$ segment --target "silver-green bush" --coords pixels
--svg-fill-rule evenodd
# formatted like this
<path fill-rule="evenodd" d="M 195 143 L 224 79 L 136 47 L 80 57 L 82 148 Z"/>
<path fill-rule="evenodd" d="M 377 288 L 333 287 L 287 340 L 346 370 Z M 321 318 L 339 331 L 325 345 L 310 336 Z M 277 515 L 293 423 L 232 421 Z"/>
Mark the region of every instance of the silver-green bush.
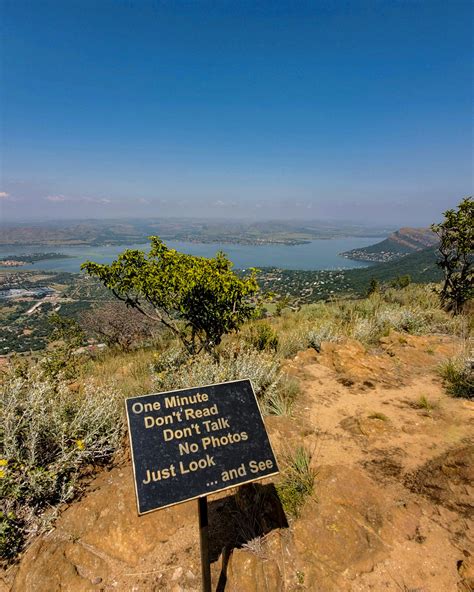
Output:
<path fill-rule="evenodd" d="M 288 379 L 280 372 L 278 359 L 274 354 L 249 348 L 246 344 L 236 343 L 222 349 L 219 359 L 209 354 L 205 354 L 189 357 L 185 360 L 173 354 L 173 360 L 181 360 L 172 369 L 165 365 L 163 361 L 158 360 L 157 372 L 154 378 L 155 388 L 159 391 L 165 391 L 186 388 L 192 385 L 201 386 L 227 381 L 242 379 L 250 379 L 262 407 L 263 413 L 280 414 L 289 414 L 291 410 L 291 404 L 295 396 L 295 387 L 288 384 Z"/>
<path fill-rule="evenodd" d="M 86 383 L 83 389 L 76 393 L 70 389 L 67 382 L 48 379 L 39 365 L 34 365 L 19 375 L 12 370 L 0 384 L 0 409 L 1 417 L 0 440 L 0 553 L 5 558 L 12 557 L 19 549 L 25 532 L 32 533 L 44 526 L 43 511 L 72 498 L 75 492 L 82 467 L 87 464 L 102 463 L 110 459 L 117 447 L 124 432 L 122 401 L 110 389 Z"/>

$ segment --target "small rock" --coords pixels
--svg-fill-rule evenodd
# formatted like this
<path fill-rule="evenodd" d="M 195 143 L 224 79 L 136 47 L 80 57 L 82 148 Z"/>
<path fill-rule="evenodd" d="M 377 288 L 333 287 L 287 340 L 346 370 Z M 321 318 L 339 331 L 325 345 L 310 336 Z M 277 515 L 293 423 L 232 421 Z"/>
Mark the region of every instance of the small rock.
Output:
<path fill-rule="evenodd" d="M 186 573 L 186 579 L 189 580 L 194 581 L 196 578 L 195 574 L 191 571 L 189 569 Z"/>
<path fill-rule="evenodd" d="M 182 576 L 183 572 L 183 568 L 181 567 L 177 567 L 173 573 L 171 580 L 174 581 L 175 581 L 179 580 Z"/>
<path fill-rule="evenodd" d="M 458 568 L 459 574 L 462 579 L 460 590 L 463 592 L 471 592 L 474 588 L 474 561 L 472 557 L 470 557 L 461 561 Z"/>

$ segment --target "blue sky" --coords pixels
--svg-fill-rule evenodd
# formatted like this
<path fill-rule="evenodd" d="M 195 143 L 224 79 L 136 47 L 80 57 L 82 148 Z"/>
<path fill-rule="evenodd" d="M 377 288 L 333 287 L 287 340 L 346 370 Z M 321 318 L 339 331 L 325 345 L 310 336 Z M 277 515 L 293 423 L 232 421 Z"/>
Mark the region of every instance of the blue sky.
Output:
<path fill-rule="evenodd" d="M 470 2 L 403 1 L 241 2 L 114 0 L 47 1 L 3 0 L 0 7 L 2 14 L 2 163 L 0 193 L 0 217 L 5 220 L 81 217 L 140 217 L 177 215 L 238 218 L 324 218 L 379 223 L 422 225 L 439 219 L 441 212 L 472 192 L 472 6 Z"/>

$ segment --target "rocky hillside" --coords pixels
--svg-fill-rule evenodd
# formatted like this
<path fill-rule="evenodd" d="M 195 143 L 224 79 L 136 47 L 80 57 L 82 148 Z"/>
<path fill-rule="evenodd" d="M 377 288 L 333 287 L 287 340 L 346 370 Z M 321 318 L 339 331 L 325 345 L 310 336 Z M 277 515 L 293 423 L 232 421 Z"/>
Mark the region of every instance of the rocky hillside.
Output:
<path fill-rule="evenodd" d="M 416 590 L 427 592 L 468 592 L 474 586 L 473 459 L 474 401 L 448 396 L 437 368 L 465 347 L 465 341 L 454 334 L 418 334 L 392 329 L 375 337 L 372 326 L 363 342 L 347 336 L 335 339 L 329 335 L 294 355 L 289 341 L 281 367 L 285 376 L 299 387 L 290 412 L 266 415 L 266 424 L 282 470 L 282 476 L 210 497 L 210 529 L 213 589 L 227 592 L 298 591 L 350 592 Z M 84 592 L 117 590 L 187 592 L 200 591 L 200 568 L 196 501 L 189 502 L 137 518 L 131 467 L 126 441 L 111 468 L 100 470 L 84 488 L 81 498 L 63 508 L 51 531 L 33 539 L 17 563 L 4 568 L 0 589 L 4 592 Z M 293 512 L 279 493 L 292 453 L 305 449 L 315 484 Z M 301 331 L 302 318 L 288 315 L 274 325 L 282 336 L 287 323 Z M 115 371 L 120 381 L 137 372 L 133 356 L 128 367 L 122 363 Z M 183 375 L 193 381 L 198 370 L 188 366 Z M 304 313 L 306 320 L 316 313 L 314 306 Z"/>
<path fill-rule="evenodd" d="M 428 228 L 411 228 L 405 227 L 393 233 L 386 239 L 378 243 L 364 248 L 351 250 L 341 254 L 350 259 L 365 261 L 380 262 L 391 261 L 402 257 L 408 254 L 428 248 L 437 244 L 438 240 L 436 235 Z"/>

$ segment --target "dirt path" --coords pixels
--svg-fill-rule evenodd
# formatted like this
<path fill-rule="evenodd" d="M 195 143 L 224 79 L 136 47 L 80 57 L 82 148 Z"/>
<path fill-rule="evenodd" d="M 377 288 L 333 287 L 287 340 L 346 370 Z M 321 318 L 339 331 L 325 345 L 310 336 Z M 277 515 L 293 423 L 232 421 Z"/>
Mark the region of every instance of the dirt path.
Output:
<path fill-rule="evenodd" d="M 326 470 L 338 483 L 332 503 L 326 498 L 310 519 L 302 516 L 302 522 L 310 521 L 308 534 L 326 510 L 321 507 L 328 504 L 328 514 L 339 517 L 330 529 L 335 532 L 340 544 L 331 547 L 331 561 L 340 566 L 333 571 L 332 581 L 320 587 L 323 579 L 315 568 L 316 577 L 307 579 L 308 590 L 407 590 L 429 592 L 471 590 L 474 580 L 467 584 L 474 539 L 474 526 L 472 519 L 474 504 L 473 441 L 474 403 L 447 397 L 436 369 L 439 363 L 456 349 L 456 344 L 439 337 L 410 338 L 408 344 L 405 338 L 392 336 L 381 352 L 369 354 L 355 342 L 322 350 L 321 354 L 310 351 L 299 354 L 289 365 L 289 372 L 300 378 L 303 395 L 298 403 L 297 413 L 302 430 L 300 434 L 307 448 L 313 451 L 313 467 L 321 473 L 319 500 L 325 487 Z M 378 561 L 371 561 L 355 575 L 349 565 L 345 566 L 344 558 L 351 550 L 350 532 L 358 518 L 344 512 L 346 508 L 358 506 L 359 513 L 380 513 L 380 519 L 375 530 L 382 552 Z M 344 472 L 351 481 L 347 498 L 340 482 Z M 373 545 L 358 548 L 367 559 L 372 555 Z M 317 563 L 321 558 L 316 546 L 314 556 Z M 368 529 L 367 520 L 362 520 L 363 527 Z M 372 494 L 376 499 L 372 506 L 370 499 Z"/>

